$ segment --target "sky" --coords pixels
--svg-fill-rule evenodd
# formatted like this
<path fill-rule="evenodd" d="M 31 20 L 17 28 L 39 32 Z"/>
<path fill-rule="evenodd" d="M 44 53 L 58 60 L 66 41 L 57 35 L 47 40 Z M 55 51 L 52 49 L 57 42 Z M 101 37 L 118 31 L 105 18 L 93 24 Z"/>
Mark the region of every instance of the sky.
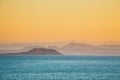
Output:
<path fill-rule="evenodd" d="M 0 43 L 27 43 L 52 42 L 63 41 L 76 40 L 82 42 L 87 42 L 91 43 L 100 42 L 120 42 L 120 0 L 0 0 Z"/>

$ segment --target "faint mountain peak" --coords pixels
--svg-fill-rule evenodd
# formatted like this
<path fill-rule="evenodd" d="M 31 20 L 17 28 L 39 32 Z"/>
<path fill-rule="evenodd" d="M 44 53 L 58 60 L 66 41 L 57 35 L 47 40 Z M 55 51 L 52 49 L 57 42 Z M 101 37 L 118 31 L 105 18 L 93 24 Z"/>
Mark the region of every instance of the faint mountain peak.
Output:
<path fill-rule="evenodd" d="M 22 48 L 27 50 L 28 49 L 39 48 L 45 48 L 42 46 L 29 46 Z"/>
<path fill-rule="evenodd" d="M 48 46 L 47 49 L 58 49 L 58 47 L 56 46 Z"/>
<path fill-rule="evenodd" d="M 28 51 L 29 52 L 40 52 L 42 50 L 47 50 L 44 48 L 34 48 Z"/>
<path fill-rule="evenodd" d="M 92 45 L 81 43 L 72 42 L 68 44 L 63 47 L 87 47 L 92 46 Z"/>

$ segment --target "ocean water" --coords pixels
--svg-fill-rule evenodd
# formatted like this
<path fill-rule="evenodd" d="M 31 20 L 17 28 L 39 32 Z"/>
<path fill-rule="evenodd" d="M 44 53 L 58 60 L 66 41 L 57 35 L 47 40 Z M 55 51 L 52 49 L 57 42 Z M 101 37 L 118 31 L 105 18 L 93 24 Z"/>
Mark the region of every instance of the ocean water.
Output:
<path fill-rule="evenodd" d="M 0 80 L 120 80 L 120 57 L 118 56 L 0 56 Z"/>

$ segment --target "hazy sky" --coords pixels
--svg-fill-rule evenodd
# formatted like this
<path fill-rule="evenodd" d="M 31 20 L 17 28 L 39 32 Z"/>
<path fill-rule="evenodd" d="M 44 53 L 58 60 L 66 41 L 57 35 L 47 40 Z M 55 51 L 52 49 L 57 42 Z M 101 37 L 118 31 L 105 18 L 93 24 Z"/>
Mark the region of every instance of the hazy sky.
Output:
<path fill-rule="evenodd" d="M 98 42 L 102 42 L 113 41 L 120 42 L 120 0 L 0 0 L 0 43 L 11 43 L 28 42 L 49 42 L 60 41 L 77 40 L 83 42 L 93 42 L 91 43 Z"/>

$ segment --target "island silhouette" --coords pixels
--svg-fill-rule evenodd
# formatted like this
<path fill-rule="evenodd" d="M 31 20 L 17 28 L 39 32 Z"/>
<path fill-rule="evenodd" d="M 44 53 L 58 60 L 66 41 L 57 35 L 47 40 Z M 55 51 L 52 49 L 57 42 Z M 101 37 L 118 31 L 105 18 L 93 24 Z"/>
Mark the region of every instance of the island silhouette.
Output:
<path fill-rule="evenodd" d="M 56 50 L 52 49 L 40 48 L 34 48 L 28 51 L 15 53 L 6 53 L 0 55 L 63 55 L 61 53 Z"/>

